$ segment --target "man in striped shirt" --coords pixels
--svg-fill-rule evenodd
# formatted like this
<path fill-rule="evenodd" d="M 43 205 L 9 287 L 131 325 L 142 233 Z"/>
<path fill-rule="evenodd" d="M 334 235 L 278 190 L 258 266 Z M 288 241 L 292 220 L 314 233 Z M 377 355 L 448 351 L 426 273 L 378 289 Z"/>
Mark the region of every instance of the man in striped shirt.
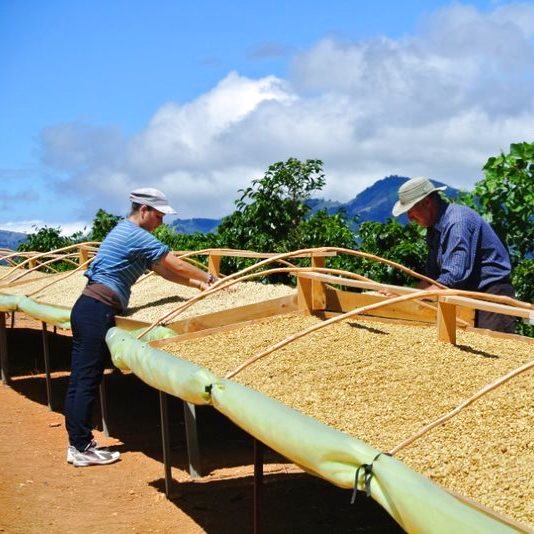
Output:
<path fill-rule="evenodd" d="M 128 218 L 118 223 L 103 241 L 95 258 L 85 275 L 88 279 L 87 285 L 73 307 L 71 314 L 73 342 L 70 379 L 65 404 L 66 427 L 69 437 L 69 445 L 67 451 L 67 461 L 77 467 L 108 464 L 119 460 L 119 453 L 98 448 L 92 434 L 92 410 L 103 375 L 105 363 L 109 356 L 105 338 L 107 332 L 114 324 L 115 315 L 124 312 L 127 308 L 132 286 L 147 269 L 152 270 L 171 281 L 205 290 L 215 281 L 213 276 L 174 256 L 166 245 L 157 240 L 151 232 L 161 225 L 165 214 L 176 214 L 162 192 L 152 188 L 141 188 L 130 193 L 131 209 Z"/>
<path fill-rule="evenodd" d="M 435 187 L 428 179 L 420 177 L 408 180 L 399 189 L 399 199 L 393 209 L 393 215 L 398 216 L 406 212 L 410 220 L 428 229 L 426 238 L 429 252 L 426 264 L 426 275 L 450 288 L 475 291 L 507 296 L 514 298 L 515 293 L 510 281 L 511 265 L 509 254 L 505 246 L 488 223 L 472 209 L 455 203 L 448 203 L 441 198 L 438 192 L 446 187 Z M 515 329 L 515 317 L 476 310 L 475 326 L 503 332 L 513 333 Z M 422 282 L 419 288 L 435 289 L 439 287 Z"/>

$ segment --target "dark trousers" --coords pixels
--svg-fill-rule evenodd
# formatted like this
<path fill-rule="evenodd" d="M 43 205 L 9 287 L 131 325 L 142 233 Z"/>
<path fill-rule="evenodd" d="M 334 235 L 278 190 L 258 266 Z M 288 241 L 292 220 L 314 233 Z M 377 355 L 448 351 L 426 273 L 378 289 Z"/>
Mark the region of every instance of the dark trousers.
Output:
<path fill-rule="evenodd" d="M 71 323 L 73 338 L 71 368 L 71 373 L 65 403 L 66 426 L 69 437 L 69 443 L 81 451 L 85 450 L 93 438 L 92 429 L 92 418 L 93 408 L 98 392 L 98 388 L 102 380 L 105 364 L 109 357 L 109 351 L 105 342 L 105 336 L 107 332 L 115 323 L 114 318 L 117 312 L 114 308 L 88 296 L 81 295 L 74 305 L 71 314 Z"/>
<path fill-rule="evenodd" d="M 482 328 L 508 333 L 515 333 L 516 317 L 507 315 L 477 310 L 475 316 L 475 327 Z M 483 292 L 496 295 L 509 296 L 507 297 L 515 298 L 515 292 L 509 280 L 492 284 L 484 289 Z"/>

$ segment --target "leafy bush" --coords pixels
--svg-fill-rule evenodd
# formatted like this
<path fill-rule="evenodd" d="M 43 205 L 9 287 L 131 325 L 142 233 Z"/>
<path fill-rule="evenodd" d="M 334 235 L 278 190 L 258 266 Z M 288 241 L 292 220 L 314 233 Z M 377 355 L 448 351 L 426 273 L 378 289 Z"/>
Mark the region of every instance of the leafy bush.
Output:
<path fill-rule="evenodd" d="M 82 242 L 84 239 L 81 232 L 75 233 L 68 237 L 61 235 L 62 230 L 61 227 L 51 227 L 46 226 L 38 228 L 36 232 L 28 235 L 28 238 L 17 247 L 17 250 L 23 252 L 47 252 L 67 247 L 74 244 Z M 65 271 L 75 268 L 74 264 L 64 261 L 57 261 L 51 264 L 51 268 L 43 268 L 44 272 Z"/>
<path fill-rule="evenodd" d="M 517 298 L 526 302 L 534 302 L 534 259 L 523 259 L 518 263 L 513 271 L 512 282 L 515 289 Z M 518 325 L 518 333 L 532 337 L 534 337 L 534 325 L 528 325 L 522 321 Z"/>
<path fill-rule="evenodd" d="M 105 211 L 104 209 L 99 209 L 96 214 L 92 224 L 92 227 L 90 233 L 90 240 L 95 241 L 103 241 L 107 235 L 124 217 L 114 215 Z"/>

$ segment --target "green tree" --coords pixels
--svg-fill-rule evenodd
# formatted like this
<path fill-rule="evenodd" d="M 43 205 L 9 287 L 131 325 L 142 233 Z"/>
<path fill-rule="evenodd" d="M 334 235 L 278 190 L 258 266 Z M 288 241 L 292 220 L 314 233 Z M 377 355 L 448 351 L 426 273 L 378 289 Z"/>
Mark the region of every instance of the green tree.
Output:
<path fill-rule="evenodd" d="M 278 162 L 270 165 L 263 178 L 253 180 L 250 187 L 239 191 L 242 195 L 235 203 L 237 211 L 223 219 L 218 228 L 219 240 L 222 246 L 240 249 L 247 249 L 263 252 L 271 252 L 283 249 L 287 244 L 287 237 L 296 226 L 300 224 L 310 209 L 305 202 L 313 191 L 320 190 L 325 184 L 322 162 L 318 160 L 307 160 L 303 162 L 293 157 L 284 162 Z"/>
<path fill-rule="evenodd" d="M 210 248 L 217 248 L 217 239 L 216 235 L 210 233 L 204 234 L 200 232 L 195 232 L 191 234 L 181 234 L 166 224 L 162 224 L 153 232 L 156 238 L 165 244 L 169 246 L 172 250 L 179 251 L 200 250 Z"/>
<path fill-rule="evenodd" d="M 521 300 L 528 302 L 534 302 L 534 259 L 527 259 L 525 258 L 520 261 L 513 270 L 512 277 L 512 283 L 516 292 L 517 297 Z M 522 321 L 518 321 L 518 325 L 517 329 L 518 333 L 531 337 L 534 337 L 534 325 L 529 325 Z"/>
<path fill-rule="evenodd" d="M 460 200 L 478 211 L 492 226 L 509 248 L 513 263 L 512 281 L 518 299 L 528 302 L 534 302 L 534 262 L 532 258 L 534 254 L 534 143 L 523 142 L 510 145 L 510 153 L 489 158 L 483 168 L 484 178 L 476 184 L 472 193 L 464 193 Z M 518 321 L 518 332 L 527 335 L 534 336 L 534 327 Z"/>
<path fill-rule="evenodd" d="M 390 219 L 384 223 L 373 221 L 366 221 L 359 226 L 358 241 L 360 250 L 401 264 L 419 273 L 423 273 L 427 254 L 427 249 L 425 239 L 425 230 L 414 223 L 403 225 L 394 219 Z M 398 269 L 373 260 L 357 259 L 355 267 L 359 273 L 379 282 L 400 285 L 412 285 L 416 280 Z"/>
<path fill-rule="evenodd" d="M 332 246 L 353 249 L 356 245 L 355 234 L 350 226 L 355 224 L 355 219 L 348 218 L 345 211 L 340 211 L 332 215 L 328 214 L 326 210 L 320 210 L 314 214 L 300 221 L 290 232 L 284 245 L 285 250 Z"/>
<path fill-rule="evenodd" d="M 46 252 L 57 249 L 63 248 L 75 243 L 76 241 L 66 236 L 61 235 L 62 230 L 61 227 L 49 227 L 45 225 L 41 228 L 35 227 L 36 232 L 29 234 L 26 240 L 18 245 L 17 251 L 25 251 Z"/>
<path fill-rule="evenodd" d="M 63 248 L 84 241 L 84 237 L 82 232 L 77 232 L 69 236 L 63 236 L 61 227 L 48 227 L 46 225 L 40 228 L 34 227 L 36 231 L 28 236 L 26 240 L 18 245 L 17 250 L 23 252 L 23 251 L 40 252 L 47 252 Z M 45 268 L 45 272 L 65 271 L 75 268 L 74 264 L 64 261 L 54 261 L 49 268 Z"/>
<path fill-rule="evenodd" d="M 250 187 L 240 191 L 241 197 L 235 202 L 236 210 L 229 216 L 224 218 L 218 228 L 217 246 L 231 248 L 252 250 L 260 252 L 283 252 L 312 247 L 329 246 L 352 248 L 355 243 L 351 223 L 344 213 L 329 215 L 325 210 L 310 215 L 311 208 L 307 203 L 312 193 L 321 189 L 325 183 L 322 162 L 318 160 L 307 160 L 303 162 L 293 157 L 284 162 L 273 163 L 268 169 L 263 178 L 253 180 Z M 252 264 L 253 260 L 234 258 L 223 259 L 223 269 L 233 272 Z M 287 282 L 292 279 L 283 275 L 271 277 L 270 281 Z M 293 260 L 298 265 L 309 264 L 309 260 Z"/>
<path fill-rule="evenodd" d="M 476 183 L 472 193 L 466 193 L 461 196 L 461 201 L 477 210 L 493 227 L 497 233 L 508 246 L 515 263 L 528 255 L 534 254 L 534 143 L 523 143 L 511 144 L 509 153 L 489 158 L 483 169 L 485 175 L 484 179 Z"/>
<path fill-rule="evenodd" d="M 99 209 L 96 214 L 92 224 L 92 227 L 90 233 L 90 238 L 95 241 L 103 241 L 107 235 L 117 224 L 123 217 L 114 215 L 109 213 L 102 209 Z"/>

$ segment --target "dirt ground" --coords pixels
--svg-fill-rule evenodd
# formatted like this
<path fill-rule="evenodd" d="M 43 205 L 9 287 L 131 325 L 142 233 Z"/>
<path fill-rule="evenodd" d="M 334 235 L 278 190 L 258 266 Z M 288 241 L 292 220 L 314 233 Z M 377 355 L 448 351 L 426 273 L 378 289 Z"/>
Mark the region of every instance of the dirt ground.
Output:
<path fill-rule="evenodd" d="M 70 338 L 66 332 L 48 335 L 53 375 L 52 388 L 53 410 L 48 408 L 44 370 L 41 324 L 17 314 L 14 329 L 8 328 L 8 349 L 11 386 L 0 385 L 0 532 L 17 533 L 172 533 L 253 533 L 253 444 L 250 438 L 209 407 L 198 408 L 198 426 L 203 478 L 193 479 L 188 474 L 182 401 L 170 398 L 172 483 L 170 498 L 166 497 L 162 458 L 159 394 L 131 374 L 108 371 L 106 377 L 109 437 L 96 429 L 95 436 L 99 443 L 121 452 L 121 460 L 113 465 L 76 468 L 65 462 L 67 441 L 63 415 L 63 401 L 68 381 Z M 306 474 L 271 451 L 266 451 L 259 531 L 267 533 L 378 532 L 402 532 L 388 514 L 371 500 L 359 495 L 354 506 L 350 504 L 351 493 Z M 100 425 L 96 408 L 95 424 Z"/>

